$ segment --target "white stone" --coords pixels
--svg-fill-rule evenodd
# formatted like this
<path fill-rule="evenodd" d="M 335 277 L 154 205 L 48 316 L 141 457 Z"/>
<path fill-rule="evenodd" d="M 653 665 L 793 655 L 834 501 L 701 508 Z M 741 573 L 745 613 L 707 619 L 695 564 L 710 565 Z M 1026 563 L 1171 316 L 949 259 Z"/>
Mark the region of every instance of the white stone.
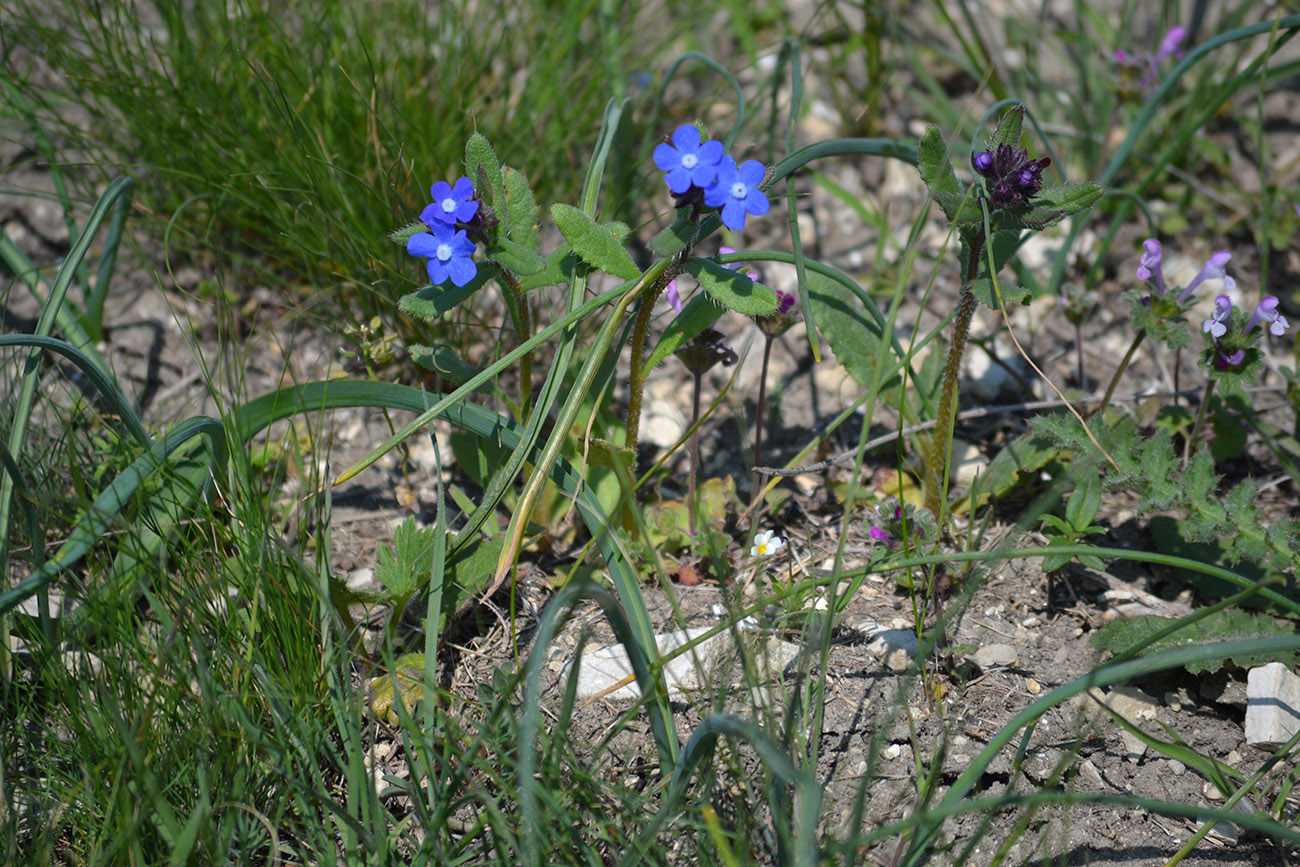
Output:
<path fill-rule="evenodd" d="M 998 643 L 981 646 L 973 655 L 974 662 L 982 668 L 1013 665 L 1019 656 L 1015 647 L 1007 644 Z"/>
<path fill-rule="evenodd" d="M 1272 663 L 1249 670 L 1247 682 L 1247 707 L 1245 719 L 1245 737 L 1248 744 L 1267 750 L 1273 750 L 1283 745 L 1300 730 L 1300 679 L 1282 663 Z"/>

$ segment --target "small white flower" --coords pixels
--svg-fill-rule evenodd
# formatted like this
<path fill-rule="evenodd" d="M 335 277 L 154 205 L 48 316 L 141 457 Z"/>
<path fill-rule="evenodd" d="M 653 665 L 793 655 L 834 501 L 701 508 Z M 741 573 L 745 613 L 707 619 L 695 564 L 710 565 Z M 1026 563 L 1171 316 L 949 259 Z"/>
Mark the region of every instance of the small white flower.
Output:
<path fill-rule="evenodd" d="M 770 531 L 759 532 L 754 538 L 753 545 L 750 550 L 750 555 L 757 557 L 767 557 L 779 551 L 785 545 L 785 540 Z"/>

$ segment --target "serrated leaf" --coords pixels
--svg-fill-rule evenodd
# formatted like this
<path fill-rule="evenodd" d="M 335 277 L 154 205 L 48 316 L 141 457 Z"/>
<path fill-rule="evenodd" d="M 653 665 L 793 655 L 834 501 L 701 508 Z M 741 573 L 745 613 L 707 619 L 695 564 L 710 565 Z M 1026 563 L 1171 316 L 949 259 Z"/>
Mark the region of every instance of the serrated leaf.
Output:
<path fill-rule="evenodd" d="M 508 240 L 536 255 L 538 248 L 539 210 L 525 175 L 521 172 L 506 166 L 502 171 L 507 211 L 504 222 L 505 236 Z"/>
<path fill-rule="evenodd" d="M 464 165 L 466 174 L 475 184 L 479 200 L 492 209 L 497 220 L 508 223 L 509 217 L 504 188 L 503 176 L 500 163 L 490 143 L 481 133 L 476 132 L 471 135 L 466 144 Z"/>
<path fill-rule="evenodd" d="M 629 254 L 608 227 L 600 225 L 582 211 L 566 204 L 559 203 L 552 206 L 551 216 L 571 250 L 592 267 L 626 280 L 634 279 L 641 274 Z"/>
<path fill-rule="evenodd" d="M 725 310 L 705 293 L 697 293 L 684 307 L 681 313 L 670 322 L 646 362 L 644 370 L 648 372 L 691 339 L 697 336 L 714 323 Z"/>
<path fill-rule="evenodd" d="M 368 687 L 374 693 L 368 705 L 373 716 L 393 726 L 400 725 L 400 717 L 395 707 L 400 702 L 408 717 L 413 714 L 417 703 L 425 697 L 423 681 L 426 656 L 422 653 L 409 653 L 396 658 L 394 671 L 369 680 Z"/>
<path fill-rule="evenodd" d="M 950 220 L 954 219 L 960 212 L 965 220 L 971 220 L 970 212 L 961 205 L 967 198 L 951 164 L 948 148 L 938 128 L 932 125 L 928 127 L 918 143 L 917 162 L 921 176 L 928 189 Z"/>
<path fill-rule="evenodd" d="M 1293 634 L 1294 627 L 1277 625 L 1271 618 L 1236 608 L 1228 608 L 1216 612 L 1145 647 L 1142 653 L 1151 654 L 1167 649 L 1184 648 L 1190 645 L 1209 644 Z M 1148 615 L 1128 620 L 1115 620 L 1099 629 L 1090 641 L 1094 647 L 1109 651 L 1118 656 L 1146 642 L 1157 633 L 1170 625 L 1172 619 Z M 1275 661 L 1292 667 L 1296 664 L 1297 654 L 1293 652 L 1265 655 L 1240 655 L 1186 666 L 1191 674 L 1213 673 L 1226 664 L 1247 668 Z"/>
<path fill-rule="evenodd" d="M 1005 111 L 989 141 L 989 150 L 995 150 L 1000 144 L 1007 144 L 1018 149 L 1021 145 L 1023 122 L 1026 110 L 1024 104 L 1018 104 Z"/>
<path fill-rule="evenodd" d="M 971 291 L 980 303 L 993 310 L 1001 310 L 1006 305 L 1017 303 L 1024 303 L 1032 299 L 1032 292 L 1007 280 L 999 280 L 995 292 L 993 281 L 986 277 L 976 280 L 971 286 Z M 999 304 L 999 294 L 1001 299 Z"/>
<path fill-rule="evenodd" d="M 975 196 L 961 193 L 931 192 L 932 197 L 940 206 L 950 221 L 959 226 L 971 226 L 983 223 L 983 212 L 978 200 Z"/>
<path fill-rule="evenodd" d="M 478 263 L 478 270 L 474 279 L 461 288 L 449 282 L 435 286 L 430 285 L 400 298 L 398 304 L 400 310 L 408 315 L 432 322 L 468 299 L 490 279 L 496 276 L 498 270 L 490 262 Z"/>
<path fill-rule="evenodd" d="M 380 545 L 376 553 L 375 577 L 386 587 L 385 597 L 396 600 L 405 600 L 429 579 L 433 561 L 434 527 L 420 528 L 413 517 L 408 517 L 395 531 L 391 550 L 387 545 Z"/>
<path fill-rule="evenodd" d="M 507 270 L 521 277 L 540 273 L 548 266 L 545 259 L 523 246 L 508 239 L 500 239 L 497 244 L 488 254 L 491 259 Z"/>
<path fill-rule="evenodd" d="M 1000 226 L 1042 229 L 1053 225 L 1068 217 L 1092 208 L 1104 193 L 1105 188 L 1097 183 L 1088 183 L 1046 186 L 1032 199 L 1033 206 L 1026 211 L 1014 214 L 1001 212 Z"/>
<path fill-rule="evenodd" d="M 696 279 L 704 290 L 718 302 L 729 309 L 746 316 L 762 316 L 775 312 L 777 305 L 776 295 L 771 289 L 755 282 L 741 272 L 725 267 L 713 259 L 693 258 L 684 263 L 683 269 Z"/>

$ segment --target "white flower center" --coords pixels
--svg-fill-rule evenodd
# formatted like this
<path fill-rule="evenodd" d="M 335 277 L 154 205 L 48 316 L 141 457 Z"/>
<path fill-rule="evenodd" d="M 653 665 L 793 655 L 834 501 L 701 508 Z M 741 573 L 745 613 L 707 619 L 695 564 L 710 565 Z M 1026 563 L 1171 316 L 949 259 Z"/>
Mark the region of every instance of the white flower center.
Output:
<path fill-rule="evenodd" d="M 441 206 L 444 213 L 451 214 L 455 212 L 457 205 L 456 201 L 452 197 L 447 197 L 442 201 Z"/>
<path fill-rule="evenodd" d="M 687 154 L 683 155 L 680 162 L 682 167 L 688 170 L 692 170 L 699 162 L 697 154 Z"/>
<path fill-rule="evenodd" d="M 730 194 L 732 198 L 742 200 L 746 198 L 747 194 L 747 186 L 744 182 L 737 181 L 732 184 L 730 188 Z"/>
<path fill-rule="evenodd" d="M 436 256 L 440 262 L 447 262 L 452 258 L 453 252 L 450 244 L 446 243 L 440 243 L 436 249 Z"/>

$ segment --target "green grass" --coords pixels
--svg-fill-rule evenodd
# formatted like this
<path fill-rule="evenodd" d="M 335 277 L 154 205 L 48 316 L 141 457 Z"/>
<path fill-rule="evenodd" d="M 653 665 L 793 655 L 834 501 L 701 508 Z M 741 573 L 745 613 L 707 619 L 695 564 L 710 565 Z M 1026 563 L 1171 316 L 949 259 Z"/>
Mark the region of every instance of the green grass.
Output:
<path fill-rule="evenodd" d="M 861 3 L 828 3 L 805 34 L 827 52 L 785 41 L 777 8 L 731 6 L 726 38 L 739 56 L 716 67 L 694 55 L 669 85 L 708 95 L 703 102 L 660 104 L 634 77 L 665 72 L 678 49 L 707 49 L 715 10 L 682 4 L 630 13 L 609 2 L 425 8 L 406 2 L 167 4 L 139 12 L 119 1 L 59 15 L 23 0 L 5 13 L 4 119 L 51 169 L 72 245 L 54 275 L 5 244 L 3 303 L 31 289 L 46 298 L 36 336 L 3 335 L 1 350 L 0 636 L 13 639 L 0 660 L 0 852 L 7 864 L 860 863 L 867 853 L 901 864 L 944 863 L 979 845 L 1006 855 L 1042 810 L 1108 805 L 1194 819 L 1227 815 L 1227 809 L 1039 788 L 989 796 L 980 781 L 1000 749 L 1015 754 L 1044 716 L 1087 689 L 1240 656 L 1300 650 L 1300 637 L 1282 635 L 1154 652 L 1227 606 L 1262 599 L 1293 622 L 1300 605 L 1287 588 L 1243 577 L 1244 565 L 1085 545 L 934 552 L 922 544 L 855 570 L 842 565 L 857 490 L 850 486 L 833 573 L 734 601 L 729 621 L 772 613 L 802 633 L 801 675 L 781 706 L 756 708 L 730 702 L 724 684 L 686 726 L 664 698 L 642 587 L 653 580 L 673 594 L 636 505 L 619 528 L 629 489 L 585 452 L 599 438 L 618 456 L 622 367 L 634 292 L 647 291 L 673 263 L 666 253 L 630 282 L 589 285 L 587 268 L 569 268 L 566 298 L 518 344 L 499 340 L 487 291 L 446 319 L 397 316 L 396 301 L 419 285 L 419 268 L 386 238 L 420 209 L 430 182 L 460 175 L 465 139 L 483 130 L 505 162 L 526 173 L 541 202 L 575 202 L 590 219 L 624 219 L 643 243 L 664 199 L 644 150 L 679 120 L 708 116 L 713 98 L 750 102 L 731 137 L 773 151 L 772 226 L 796 216 L 793 177 L 832 158 L 917 160 L 911 141 L 854 138 L 795 148 L 795 122 L 809 97 L 798 72 L 814 65 L 856 132 L 880 134 L 869 116 L 889 99 L 889 73 L 910 70 L 920 113 L 941 125 L 960 166 L 993 98 L 1020 97 L 1031 107 L 1031 146 L 1077 178 L 1103 178 L 1117 190 L 1091 225 L 1105 232 L 1099 264 L 1138 200 L 1154 224 L 1178 211 L 1212 223 L 1212 201 L 1180 179 L 1215 164 L 1207 145 L 1180 146 L 1227 112 L 1238 118 L 1297 67 L 1280 50 L 1300 24 L 1244 31 L 1246 5 L 1222 12 L 1145 108 L 1114 87 L 1113 48 L 1138 42 L 1131 3 L 1117 25 L 1078 5 L 1071 21 L 977 19 L 974 4 L 934 4 L 942 39 Z M 885 825 L 859 821 L 884 779 L 873 740 L 848 826 L 830 818 L 819 771 L 832 625 L 869 574 L 908 575 L 912 611 L 928 650 L 999 566 L 1048 554 L 1154 565 L 1230 585 L 1232 594 L 1129 645 L 1111 662 L 1044 694 L 1008 721 L 954 780 L 918 765 L 915 802 Z M 362 651 L 339 576 L 331 573 L 332 516 L 322 452 L 289 448 L 269 463 L 259 445 L 268 425 L 291 418 L 311 445 L 328 441 L 330 411 L 351 406 L 394 413 L 392 427 L 423 435 L 433 414 L 497 449 L 477 503 L 460 477 L 441 486 L 423 623 L 417 610 L 376 654 Z M 223 368 L 193 350 L 217 409 L 212 417 L 140 419 L 96 349 L 120 248 L 164 241 L 169 262 L 231 275 L 214 300 Z M 935 275 L 921 259 L 922 214 L 894 245 L 900 257 L 862 276 L 804 260 L 804 244 L 737 257 L 797 269 L 810 289 L 801 299 L 858 384 L 867 417 L 886 402 L 904 422 L 934 422 L 943 326 L 896 339 L 904 295 Z M 509 546 L 563 531 L 567 503 L 602 581 L 587 581 L 576 565 L 536 625 L 512 609 L 511 628 L 535 627 L 517 660 L 506 651 L 473 693 L 445 689 L 439 610 L 458 550 L 482 535 Z M 473 381 L 443 395 L 394 384 L 392 367 L 350 381 L 251 394 L 242 370 L 250 359 L 238 307 L 256 284 L 336 338 L 375 312 L 388 333 L 451 344 L 482 367 Z M 571 679 L 543 697 L 548 651 L 574 606 L 594 604 L 632 656 L 646 698 L 595 736 L 582 729 Z M 1202 537 L 1259 521 L 1233 494 L 1219 495 L 1214 461 L 1192 462 L 1206 489 L 1202 510 L 1139 478 L 1172 437 L 1095 424 L 1123 483 L 1199 522 Z M 1300 840 L 1283 807 L 1295 781 L 1295 741 L 1249 779 L 1168 735 L 1146 744 L 1265 810 L 1235 820 L 1282 844 Z M 1034 510 L 1052 509 L 1077 473 L 1097 473 L 1103 459 L 1069 421 L 1042 424 L 1062 442 L 1034 454 L 1058 476 Z M 534 351 L 546 378 L 520 419 L 504 418 L 470 400 Z M 397 725 L 380 722 L 366 705 L 365 683 L 417 653 L 417 705 L 396 704 Z M 934 623 L 924 580 L 942 563 L 967 581 Z M 951 98 L 935 72 L 988 80 L 980 110 Z M 1266 248 L 1282 192 L 1275 189 L 1242 218 Z M 1245 565 L 1277 568 L 1280 533 L 1251 535 Z M 1017 278 L 1048 294 L 1063 281 L 1073 233 L 1051 272 Z M 900 681 L 899 710 L 938 682 L 930 669 Z M 1070 61 L 1064 81 L 1041 75 L 1051 50 Z M 968 813 L 980 830 L 955 844 L 944 836 Z M 1024 65 L 1004 65 L 994 35 L 1023 52 Z M 805 613 L 794 603 L 830 591 L 826 613 Z M 891 225 L 883 207 L 856 210 L 880 231 Z M 1254 427 L 1282 457 L 1286 431 Z M 122 175 L 90 210 L 91 188 Z M 59 596 L 81 607 L 52 617 Z M 814 431 L 800 460 L 830 434 Z M 740 693 L 758 679 L 749 658 Z M 782 61 L 752 75 L 765 55 Z M 620 742 L 641 732 L 632 755 Z"/>

